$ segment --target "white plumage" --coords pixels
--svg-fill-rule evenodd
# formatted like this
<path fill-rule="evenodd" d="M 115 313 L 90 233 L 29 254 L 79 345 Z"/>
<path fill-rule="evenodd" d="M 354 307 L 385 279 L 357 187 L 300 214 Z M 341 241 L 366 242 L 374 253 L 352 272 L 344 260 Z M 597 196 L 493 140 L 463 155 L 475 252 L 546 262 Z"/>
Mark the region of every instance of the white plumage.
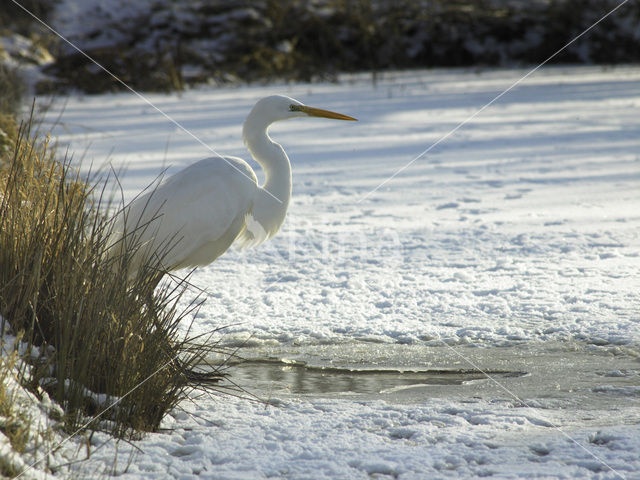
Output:
<path fill-rule="evenodd" d="M 214 157 L 201 160 L 170 177 L 153 190 L 139 197 L 124 209 L 115 219 L 108 251 L 109 255 L 122 254 L 126 249 L 129 260 L 127 277 L 132 280 L 148 259 L 161 270 L 157 276 L 158 281 L 166 271 L 209 264 L 228 249 L 235 240 L 239 246 L 254 246 L 275 235 L 284 221 L 291 196 L 291 165 L 283 148 L 269 137 L 268 128 L 273 122 L 297 117 L 310 116 L 347 120 L 356 120 L 348 116 L 307 106 L 291 98 L 283 96 L 270 96 L 258 101 L 243 124 L 243 139 L 253 158 L 260 164 L 265 174 L 265 184 L 259 187 L 254 170 L 243 160 L 236 157 Z"/>

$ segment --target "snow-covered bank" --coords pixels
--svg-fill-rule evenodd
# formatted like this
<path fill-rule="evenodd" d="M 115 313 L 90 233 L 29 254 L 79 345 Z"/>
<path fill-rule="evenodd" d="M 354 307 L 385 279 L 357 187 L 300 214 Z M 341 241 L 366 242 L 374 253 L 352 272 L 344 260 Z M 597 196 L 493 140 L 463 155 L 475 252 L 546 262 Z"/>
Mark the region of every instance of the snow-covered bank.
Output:
<path fill-rule="evenodd" d="M 491 0 L 459 3 L 446 0 L 373 0 L 357 4 L 333 0 L 275 3 L 261 1 L 225 2 L 142 0 L 134 3 L 123 0 L 59 0 L 51 17 L 54 27 L 76 45 L 137 89 L 167 91 L 185 85 L 243 80 L 331 78 L 336 72 L 424 67 L 483 65 L 520 65 L 539 61 L 554 54 L 552 61 L 582 64 L 636 62 L 640 60 L 637 47 L 640 36 L 637 26 L 640 10 L 635 2 L 612 0 L 581 0 L 578 15 L 575 0 Z M 120 86 L 72 48 L 62 44 L 60 55 L 48 72 L 56 75 L 60 86 L 93 93 L 109 91 Z M 578 35 L 597 21 L 598 26 L 585 35 Z"/>
<path fill-rule="evenodd" d="M 240 141 L 240 125 L 253 103 L 262 96 L 282 92 L 308 104 L 354 115 L 361 122 L 347 126 L 319 120 L 300 120 L 275 126 L 272 133 L 293 160 L 293 202 L 282 233 L 255 251 L 230 252 L 193 275 L 192 282 L 207 291 L 208 300 L 196 319 L 201 332 L 229 324 L 223 343 L 248 343 L 244 355 L 261 357 L 277 346 L 282 357 L 299 348 L 344 344 L 364 348 L 375 343 L 429 348 L 447 343 L 457 348 L 481 347 L 488 349 L 553 342 L 575 344 L 628 359 L 639 352 L 640 286 L 640 67 L 552 68 L 535 74 L 421 158 L 413 159 L 526 73 L 512 70 L 479 72 L 451 70 L 384 74 L 374 85 L 366 75 L 345 77 L 341 84 L 296 84 L 191 91 L 178 96 L 148 96 L 153 103 L 220 153 L 248 157 Z M 375 399 L 322 398 L 276 396 L 273 407 L 236 399 L 201 400 L 167 422 L 174 431 L 148 437 L 138 445 L 143 450 L 124 478 L 235 478 L 447 478 L 491 475 L 500 478 L 638 478 L 640 452 L 637 389 L 605 389 L 617 421 L 601 425 L 583 418 L 606 419 L 609 408 L 584 413 L 575 405 L 521 405 L 502 390 L 477 398 L 417 399 L 406 405 Z M 85 160 L 129 166 L 122 188 L 129 199 L 168 166 L 169 173 L 212 153 L 131 94 L 67 99 L 56 135 L 75 152 L 87 151 Z M 114 451 L 101 448 L 93 458 L 111 462 Z M 623 373 L 638 384 L 640 367 Z M 57 119 L 62 102 L 47 117 Z"/>
<path fill-rule="evenodd" d="M 37 396 L 22 386 L 23 374 L 27 377 L 30 367 L 17 357 L 28 355 L 27 344 L 19 341 L 6 330 L 6 323 L 0 315 L 0 327 L 2 334 L 0 341 L 0 429 L 0 474 L 1 478 L 21 478 L 25 480 L 52 478 L 53 474 L 64 476 L 68 471 L 68 465 L 81 458 L 82 454 L 73 442 L 67 442 L 63 422 L 64 411 L 58 404 L 51 400 L 46 391 L 40 389 Z M 30 353 L 37 358 L 37 346 Z"/>

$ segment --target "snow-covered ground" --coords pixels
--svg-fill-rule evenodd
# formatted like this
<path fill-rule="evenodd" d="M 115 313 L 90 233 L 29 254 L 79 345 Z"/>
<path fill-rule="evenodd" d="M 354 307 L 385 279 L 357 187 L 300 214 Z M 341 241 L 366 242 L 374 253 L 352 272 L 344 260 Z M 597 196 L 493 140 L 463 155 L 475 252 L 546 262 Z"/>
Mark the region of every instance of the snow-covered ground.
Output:
<path fill-rule="evenodd" d="M 298 393 L 264 385 L 256 393 L 271 405 L 234 398 L 200 398 L 167 420 L 168 432 L 146 436 L 124 478 L 448 478 L 486 476 L 501 478 L 640 478 L 640 178 L 640 67 L 554 67 L 538 72 L 427 153 L 419 155 L 527 72 L 523 70 L 468 71 L 448 70 L 384 73 L 373 83 L 369 75 L 345 76 L 339 84 L 291 84 L 196 90 L 177 95 L 148 95 L 149 100 L 218 153 L 248 157 L 241 143 L 241 123 L 255 101 L 275 92 L 359 118 L 358 123 L 303 119 L 275 124 L 271 135 L 285 147 L 293 163 L 293 200 L 282 232 L 256 250 L 230 251 L 190 279 L 208 298 L 196 317 L 196 333 L 227 326 L 220 342 L 229 346 L 242 345 L 241 355 L 252 358 L 296 359 L 317 366 L 413 370 L 444 368 L 523 371 L 544 391 L 504 389 L 488 379 L 474 391 L 447 387 L 445 396 L 435 387 L 419 387 L 410 395 L 326 393 Z M 121 180 L 127 199 L 149 184 L 167 167 L 169 174 L 212 153 L 133 94 L 60 99 L 47 114 L 47 121 L 61 120 L 53 133 L 84 162 L 128 167 Z M 114 445 L 98 449 L 85 469 L 112 462 Z M 573 385 L 581 361 L 597 373 L 589 383 Z M 131 446 L 119 445 L 119 471 L 126 466 Z M 514 380 L 495 378 L 503 387 Z"/>

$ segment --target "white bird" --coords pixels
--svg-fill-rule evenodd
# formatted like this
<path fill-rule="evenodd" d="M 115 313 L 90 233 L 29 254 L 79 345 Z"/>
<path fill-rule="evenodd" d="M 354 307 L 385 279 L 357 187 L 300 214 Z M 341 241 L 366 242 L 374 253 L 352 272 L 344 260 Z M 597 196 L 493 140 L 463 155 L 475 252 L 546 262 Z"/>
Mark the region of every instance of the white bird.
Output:
<path fill-rule="evenodd" d="M 292 192 L 291 164 L 283 148 L 269 137 L 268 129 L 273 122 L 299 117 L 319 117 L 353 121 L 357 119 L 342 114 L 307 106 L 294 99 L 284 96 L 269 96 L 258 101 L 244 122 L 243 139 L 251 155 L 264 170 L 265 184 L 259 185 L 253 169 L 241 158 L 225 156 L 204 159 L 173 175 L 153 190 L 137 198 L 115 217 L 109 241 L 109 255 L 122 255 L 126 251 L 128 279 L 133 280 L 143 265 L 151 263 L 158 270 L 152 274 L 156 284 L 167 271 L 207 265 L 222 254 L 235 242 L 241 246 L 257 245 L 277 233 L 284 221 Z"/>

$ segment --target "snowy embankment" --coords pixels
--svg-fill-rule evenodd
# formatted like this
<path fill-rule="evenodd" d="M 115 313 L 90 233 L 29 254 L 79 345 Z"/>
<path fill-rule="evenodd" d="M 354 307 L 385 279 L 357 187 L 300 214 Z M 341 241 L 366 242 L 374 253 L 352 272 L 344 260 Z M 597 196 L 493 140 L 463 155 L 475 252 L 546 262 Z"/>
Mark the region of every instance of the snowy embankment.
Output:
<path fill-rule="evenodd" d="M 37 358 L 39 353 L 38 348 L 34 346 L 31 351 L 26 350 L 27 344 L 23 342 L 16 344 L 16 338 L 4 329 L 6 324 L 4 319 L 0 315 L 0 329 L 2 336 L 0 343 L 0 418 L 0 478 L 20 478 L 27 480 L 52 478 L 52 471 L 63 475 L 68 471 L 67 467 L 83 454 L 71 444 L 67 444 L 62 422 L 64 411 L 44 390 L 40 390 L 38 396 L 21 385 L 22 375 L 28 379 L 31 366 L 20 360 L 18 356 Z"/>
<path fill-rule="evenodd" d="M 556 68 L 537 73 L 423 156 L 416 157 L 521 77 L 525 71 L 438 71 L 385 74 L 374 83 L 366 75 L 345 77 L 340 84 L 300 84 L 195 90 L 177 96 L 150 95 L 148 99 L 217 152 L 248 158 L 240 140 L 240 125 L 253 103 L 262 96 L 278 93 L 360 118 L 357 124 L 302 119 L 275 125 L 271 136 L 284 145 L 293 163 L 293 201 L 281 234 L 256 250 L 228 252 L 212 265 L 196 271 L 190 280 L 208 297 L 195 322 L 200 332 L 229 325 L 220 341 L 228 345 L 244 344 L 244 356 L 293 356 L 323 345 L 343 345 L 346 357 L 367 345 L 406 345 L 407 349 L 443 347 L 443 342 L 461 351 L 537 345 L 561 345 L 600 355 L 637 356 L 640 345 L 640 187 L 640 68 Z M 549 477 L 568 478 L 639 478 L 638 373 L 637 368 L 617 372 L 632 385 L 611 391 L 603 377 L 601 395 L 609 395 L 618 413 L 602 424 L 594 420 L 608 417 L 607 406 L 570 416 L 558 405 L 519 401 L 498 388 L 480 397 L 430 398 L 403 403 L 379 399 L 319 398 L 285 395 L 272 407 L 236 399 L 200 400 L 168 420 L 169 433 L 148 436 L 125 478 L 164 475 L 168 478 L 367 478 L 426 478 L 495 475 L 505 478 Z M 64 107 L 55 135 L 76 154 L 86 151 L 85 163 L 110 161 L 129 170 L 122 179 L 125 197 L 130 198 L 168 167 L 168 174 L 212 153 L 135 96 L 122 94 L 68 99 L 58 103 L 46 118 L 55 119 Z M 114 450 L 102 448 L 92 458 L 110 460 Z M 427 361 L 413 353 L 417 368 Z"/>

